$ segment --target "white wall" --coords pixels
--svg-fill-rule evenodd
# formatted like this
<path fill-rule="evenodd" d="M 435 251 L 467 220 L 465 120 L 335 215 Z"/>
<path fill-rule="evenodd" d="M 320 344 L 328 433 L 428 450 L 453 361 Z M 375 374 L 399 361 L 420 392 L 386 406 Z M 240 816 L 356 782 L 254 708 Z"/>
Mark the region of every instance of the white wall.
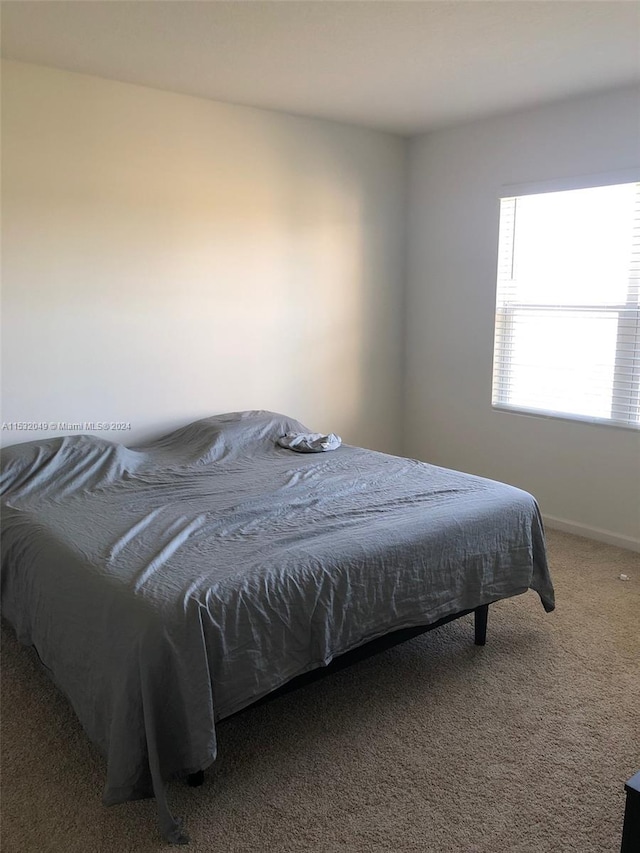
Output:
<path fill-rule="evenodd" d="M 568 522 L 568 528 L 628 545 L 640 542 L 640 434 L 618 428 L 496 412 L 490 407 L 500 186 L 632 167 L 640 162 L 640 113 L 637 90 L 624 89 L 435 132 L 412 140 L 410 151 L 409 249 L 407 298 L 406 454 L 511 483 L 535 493 L 545 515 Z"/>
<path fill-rule="evenodd" d="M 362 129 L 218 103 L 20 63 L 3 63 L 3 421 L 131 421 L 134 430 L 117 437 L 129 442 L 215 412 L 261 407 L 284 411 L 321 430 L 338 430 L 350 442 L 397 452 L 405 419 L 405 453 L 509 482 L 534 492 L 546 515 L 565 520 L 574 529 L 628 544 L 640 539 L 640 435 L 619 429 L 494 412 L 490 402 L 498 199 L 501 185 L 630 167 L 639 161 L 638 104 L 631 89 L 580 99 L 415 138 L 409 149 L 409 226 L 405 232 L 406 144 L 399 138 Z M 5 445 L 58 432 L 1 432 Z M 405 239 L 408 243 L 408 279 L 404 288 Z"/>
<path fill-rule="evenodd" d="M 133 432 L 117 436 L 126 443 L 209 414 L 249 408 L 265 408 L 289 413 L 316 429 L 339 431 L 347 441 L 392 451 L 398 449 L 401 397 L 403 244 L 406 143 L 399 137 L 357 128 L 213 102 L 26 64 L 3 62 L 3 421 L 131 421 Z M 52 432 L 2 432 L 4 444 L 41 437 Z"/>

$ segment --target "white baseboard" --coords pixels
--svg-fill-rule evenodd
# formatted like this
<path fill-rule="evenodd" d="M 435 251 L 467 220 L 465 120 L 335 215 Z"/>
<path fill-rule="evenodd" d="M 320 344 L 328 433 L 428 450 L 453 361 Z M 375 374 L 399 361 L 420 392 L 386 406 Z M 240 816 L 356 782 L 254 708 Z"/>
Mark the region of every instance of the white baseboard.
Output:
<path fill-rule="evenodd" d="M 561 519 L 552 516 L 544 515 L 543 518 L 545 525 L 549 528 L 570 533 L 630 550 L 640 552 L 640 540 L 627 536 L 582 524 Z"/>

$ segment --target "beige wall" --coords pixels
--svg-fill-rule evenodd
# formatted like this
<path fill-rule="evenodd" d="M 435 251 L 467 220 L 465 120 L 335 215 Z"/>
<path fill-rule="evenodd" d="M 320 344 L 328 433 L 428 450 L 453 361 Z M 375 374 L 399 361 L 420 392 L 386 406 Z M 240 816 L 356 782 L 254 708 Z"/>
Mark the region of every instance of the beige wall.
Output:
<path fill-rule="evenodd" d="M 350 442 L 396 452 L 403 450 L 419 458 L 513 483 L 536 494 L 546 515 L 573 530 L 633 546 L 640 540 L 640 435 L 622 429 L 494 412 L 490 400 L 499 189 L 504 185 L 630 167 L 639 161 L 637 96 L 630 88 L 437 132 L 412 140 L 407 168 L 405 142 L 396 137 L 353 127 L 222 104 L 19 63 L 5 63 L 3 79 L 3 421 L 131 421 L 134 430 L 118 438 L 136 440 L 210 413 L 260 407 L 287 412 L 319 430 L 337 430 Z M 53 433 L 2 432 L 4 444 Z M 410 185 L 407 229 L 404 221 L 407 174 Z M 406 239 L 409 247 L 406 287 L 404 263 Z"/>
<path fill-rule="evenodd" d="M 637 166 L 640 161 L 640 114 L 637 90 L 621 89 L 616 92 L 583 98 L 438 132 L 413 140 L 410 151 L 409 264 L 407 298 L 406 452 L 442 465 L 462 469 L 522 487 L 538 497 L 543 511 L 557 526 L 629 546 L 640 545 L 640 433 L 620 428 L 519 415 L 491 410 L 491 392 L 499 197 L 502 185 L 605 172 Z"/>
<path fill-rule="evenodd" d="M 4 63 L 2 87 L 3 189 L 3 421 L 131 421 L 134 430 L 120 439 L 136 440 L 211 413 L 262 407 L 291 414 L 315 429 L 339 431 L 348 442 L 398 451 L 401 395 L 403 241 L 405 142 L 393 135 L 235 106 L 19 63 Z M 3 443 L 32 439 L 49 433 L 4 432 Z"/>

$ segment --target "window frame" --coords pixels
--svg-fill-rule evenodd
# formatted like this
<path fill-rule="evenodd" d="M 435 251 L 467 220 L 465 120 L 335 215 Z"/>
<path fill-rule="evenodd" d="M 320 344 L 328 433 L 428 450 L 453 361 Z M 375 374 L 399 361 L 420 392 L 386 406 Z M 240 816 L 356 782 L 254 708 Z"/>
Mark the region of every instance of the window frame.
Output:
<path fill-rule="evenodd" d="M 640 422 L 636 423 L 569 412 L 514 405 L 506 401 L 506 388 L 495 386 L 495 376 L 499 361 L 507 370 L 509 353 L 497 346 L 499 317 L 498 292 L 500 261 L 498 244 L 496 252 L 494 297 L 493 351 L 491 389 L 491 410 L 520 416 L 585 423 L 639 432 Z M 640 166 L 606 172 L 550 179 L 543 181 L 501 185 L 497 200 L 498 216 L 498 243 L 500 234 L 502 200 L 524 196 L 593 188 L 640 182 Z M 595 311 L 617 312 L 619 326 L 621 311 L 629 312 L 629 303 L 612 304 L 582 306 Z M 559 310 L 559 306 L 536 306 L 524 304 L 509 306 L 510 313 L 530 307 L 535 311 L 547 307 L 550 311 Z M 635 311 L 635 322 L 640 329 L 640 304 Z M 617 375 L 620 369 L 618 358 L 619 349 L 617 348 L 614 369 Z M 640 397 L 640 385 L 630 397 Z"/>

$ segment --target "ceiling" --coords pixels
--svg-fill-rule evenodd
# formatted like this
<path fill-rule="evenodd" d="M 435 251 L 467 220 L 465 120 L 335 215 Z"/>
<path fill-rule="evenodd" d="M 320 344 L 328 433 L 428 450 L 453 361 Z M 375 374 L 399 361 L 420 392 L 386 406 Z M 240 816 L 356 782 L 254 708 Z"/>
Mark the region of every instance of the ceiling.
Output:
<path fill-rule="evenodd" d="M 365 125 L 406 135 L 583 93 L 606 89 L 640 81 L 640 3 L 623 0 L 511 0 L 442 0 L 435 2 L 416 0 L 197 0 L 45 0 L 8 0 L 2 3 L 2 52 L 5 57 L 228 102 Z"/>

